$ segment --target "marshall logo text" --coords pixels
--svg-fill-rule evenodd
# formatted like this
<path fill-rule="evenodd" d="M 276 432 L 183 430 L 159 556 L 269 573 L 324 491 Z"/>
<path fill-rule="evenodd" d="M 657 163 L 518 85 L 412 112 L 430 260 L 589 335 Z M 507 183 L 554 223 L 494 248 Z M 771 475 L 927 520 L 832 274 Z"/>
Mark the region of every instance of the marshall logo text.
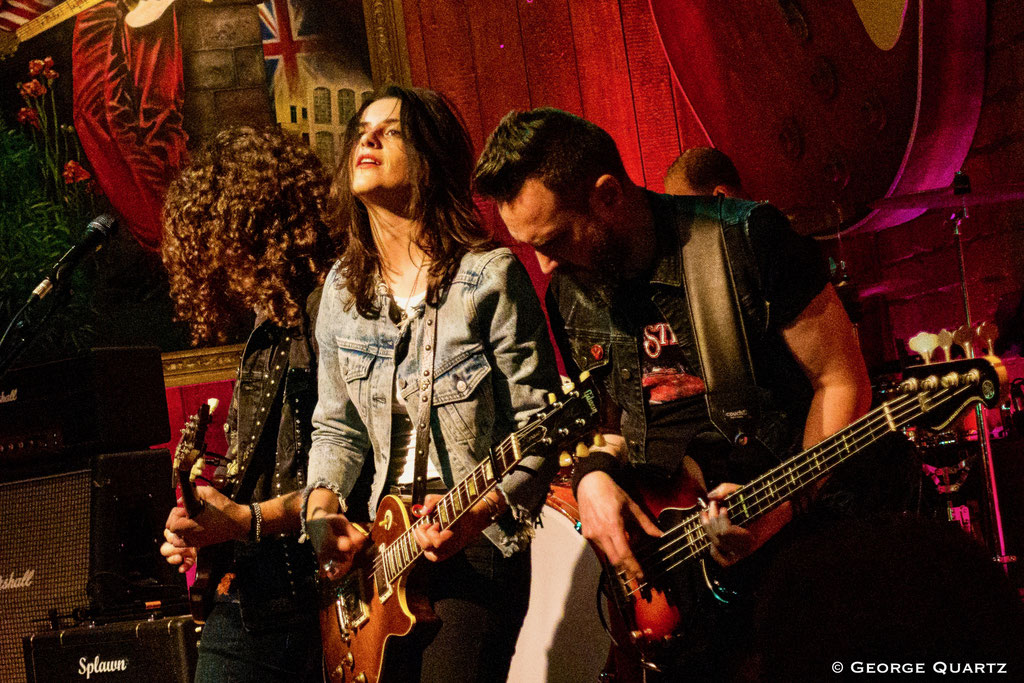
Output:
<path fill-rule="evenodd" d="M 9 576 L 5 578 L 0 575 L 0 590 L 7 590 L 19 588 L 27 588 L 31 586 L 35 573 L 35 569 L 30 569 L 25 571 L 23 575 L 16 577 L 13 569 Z"/>

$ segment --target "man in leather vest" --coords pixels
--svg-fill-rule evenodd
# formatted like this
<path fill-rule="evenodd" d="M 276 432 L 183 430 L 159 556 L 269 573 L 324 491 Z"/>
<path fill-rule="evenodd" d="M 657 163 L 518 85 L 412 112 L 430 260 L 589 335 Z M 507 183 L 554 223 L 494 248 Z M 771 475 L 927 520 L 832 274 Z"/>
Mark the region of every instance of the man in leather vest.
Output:
<path fill-rule="evenodd" d="M 854 332 L 812 241 L 794 234 L 784 216 L 771 205 L 716 197 L 675 197 L 648 192 L 630 181 L 612 138 L 596 125 L 562 111 L 546 108 L 508 114 L 489 138 L 476 171 L 477 192 L 493 199 L 513 238 L 534 247 L 543 271 L 552 275 L 547 309 L 567 367 L 591 371 L 601 380 L 610 414 L 605 426 L 605 446 L 578 460 L 573 474 L 583 533 L 619 571 L 639 581 L 643 571 L 633 553 L 638 529 L 657 537 L 661 532 L 625 489 L 636 479 L 686 475 L 711 490 L 702 520 L 711 542 L 710 556 L 727 568 L 749 556 L 794 517 L 794 504 L 788 501 L 744 528 L 730 524 L 729 512 L 720 500 L 766 468 L 737 454 L 727 438 L 755 438 L 779 452 L 795 444 L 814 445 L 865 412 L 870 402 L 870 385 Z M 739 321 L 737 338 L 695 335 L 695 302 L 687 299 L 687 274 L 684 254 L 692 230 L 702 221 L 720 232 Z M 711 356 L 700 344 L 732 344 L 750 363 L 751 386 L 716 385 L 709 396 Z M 754 421 L 735 420 L 731 394 L 760 417 Z M 709 659 L 707 674 L 720 672 Z"/>

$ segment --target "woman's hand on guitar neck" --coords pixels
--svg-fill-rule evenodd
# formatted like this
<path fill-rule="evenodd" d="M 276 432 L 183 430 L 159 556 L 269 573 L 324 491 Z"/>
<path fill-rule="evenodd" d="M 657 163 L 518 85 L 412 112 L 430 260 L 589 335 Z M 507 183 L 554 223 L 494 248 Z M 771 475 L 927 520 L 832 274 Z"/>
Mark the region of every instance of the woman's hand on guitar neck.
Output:
<path fill-rule="evenodd" d="M 232 540 L 243 540 L 248 537 L 251 515 L 250 507 L 236 503 L 209 485 L 195 488 L 197 497 L 204 502 L 203 511 L 194 519 L 188 517 L 183 507 L 172 508 L 165 525 L 166 529 L 181 539 L 184 545 L 196 548 L 217 544 Z"/>
<path fill-rule="evenodd" d="M 447 529 L 442 530 L 438 521 L 413 527 L 414 538 L 423 550 L 425 558 L 433 562 L 445 560 L 459 551 L 475 538 L 499 516 L 508 506 L 500 494 L 492 491 L 488 493 Z M 426 495 L 422 508 L 413 507 L 413 514 L 420 518 L 429 516 L 442 496 L 435 494 Z"/>
<path fill-rule="evenodd" d="M 615 568 L 626 573 L 627 578 L 639 582 L 643 576 L 643 572 L 631 549 L 625 525 L 634 523 L 649 535 L 657 537 L 663 534 L 649 517 L 609 475 L 602 471 L 593 471 L 582 478 L 577 489 L 578 508 L 584 537 L 597 546 Z"/>
<path fill-rule="evenodd" d="M 196 563 L 196 549 L 186 545 L 182 539 L 165 527 L 164 533 L 165 541 L 161 546 L 159 550 L 169 564 L 179 566 L 179 573 L 184 573 Z"/>

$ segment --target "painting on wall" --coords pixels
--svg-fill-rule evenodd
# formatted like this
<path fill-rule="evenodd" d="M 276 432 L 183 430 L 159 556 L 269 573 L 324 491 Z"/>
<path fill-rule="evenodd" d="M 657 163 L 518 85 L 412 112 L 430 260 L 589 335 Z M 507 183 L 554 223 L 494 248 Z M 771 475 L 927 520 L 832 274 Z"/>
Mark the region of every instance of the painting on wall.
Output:
<path fill-rule="evenodd" d="M 168 185 L 188 160 L 189 150 L 220 127 L 237 123 L 278 124 L 306 140 L 330 169 L 336 164 L 344 125 L 374 85 L 373 73 L 388 81 L 390 69 L 377 66 L 382 51 L 367 41 L 367 15 L 379 46 L 401 30 L 392 25 L 399 2 L 368 0 L 268 0 L 258 5 L 250 0 L 67 0 L 0 0 L 0 253 L 0 326 L 5 327 L 41 277 L 82 235 L 91 218 L 109 210 L 119 215 L 121 228 L 104 248 L 75 271 L 68 295 L 23 358 L 33 360 L 61 357 L 98 345 L 157 345 L 167 352 L 188 347 L 185 326 L 174 321 L 159 251 L 161 201 Z"/>

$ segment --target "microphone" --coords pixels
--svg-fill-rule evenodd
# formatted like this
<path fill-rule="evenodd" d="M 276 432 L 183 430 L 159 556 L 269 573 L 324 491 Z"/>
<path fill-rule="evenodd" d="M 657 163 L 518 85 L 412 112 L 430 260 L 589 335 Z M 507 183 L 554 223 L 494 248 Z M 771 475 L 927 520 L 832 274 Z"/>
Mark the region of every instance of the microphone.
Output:
<path fill-rule="evenodd" d="M 81 240 L 64 254 L 53 267 L 48 276 L 39 283 L 30 295 L 29 302 L 44 298 L 56 286 L 60 285 L 82 260 L 99 250 L 116 231 L 118 223 L 116 217 L 110 214 L 103 214 L 93 220 L 88 224 Z"/>

